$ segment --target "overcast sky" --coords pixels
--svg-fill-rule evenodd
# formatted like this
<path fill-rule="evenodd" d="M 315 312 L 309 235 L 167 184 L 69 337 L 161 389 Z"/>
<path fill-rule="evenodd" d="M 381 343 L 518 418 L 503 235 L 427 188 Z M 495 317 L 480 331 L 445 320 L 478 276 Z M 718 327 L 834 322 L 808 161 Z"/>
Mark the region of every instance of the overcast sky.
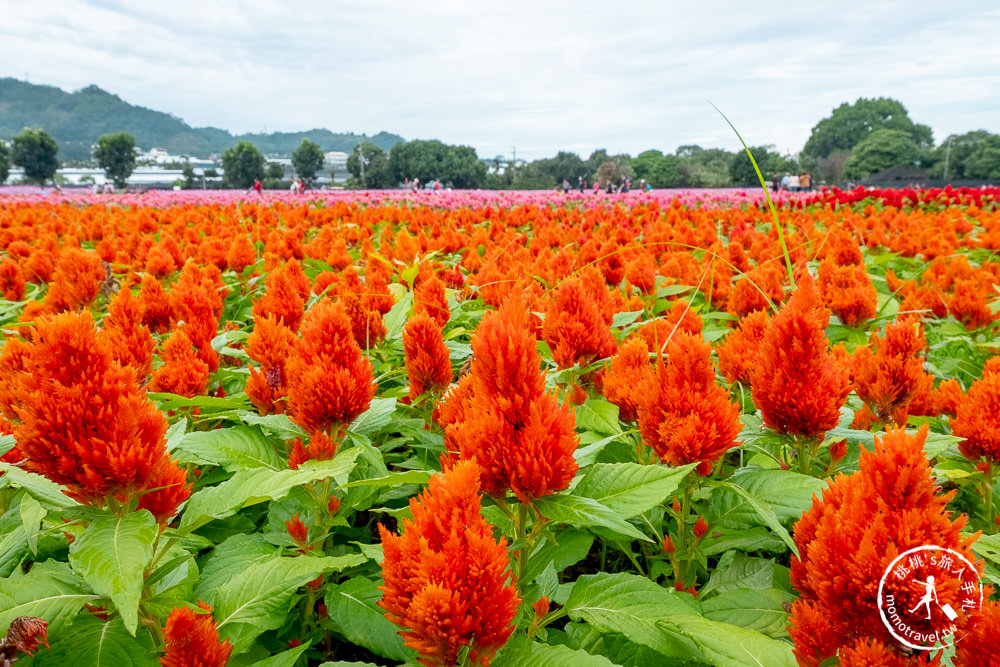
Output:
<path fill-rule="evenodd" d="M 133 104 L 173 114 L 194 127 L 212 126 L 238 132 L 326 130 L 370 134 L 385 130 L 405 137 L 474 146 L 481 158 L 499 155 L 538 159 L 566 149 L 586 158 L 595 148 L 634 155 L 651 147 L 670 153 L 683 144 L 738 150 L 738 140 L 710 102 L 725 112 L 750 145 L 772 144 L 781 152 L 799 152 L 814 125 L 842 103 L 865 97 L 890 97 L 901 101 L 914 121 L 932 126 L 936 144 L 950 135 L 982 128 L 1000 134 L 1000 5 L 995 0 L 786 2 L 704 1 L 548 2 L 541 0 L 391 2 L 387 0 L 323 1 L 213 0 L 157 2 L 61 0 L 57 2 L 4 2 L 0 17 L 0 75 L 74 91 L 93 83 Z"/>

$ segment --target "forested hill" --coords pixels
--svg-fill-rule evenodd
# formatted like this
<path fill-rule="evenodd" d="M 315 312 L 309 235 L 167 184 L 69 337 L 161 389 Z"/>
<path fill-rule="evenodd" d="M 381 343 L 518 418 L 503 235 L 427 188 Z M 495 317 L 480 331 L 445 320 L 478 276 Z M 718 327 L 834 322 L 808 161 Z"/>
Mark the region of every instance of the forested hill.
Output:
<path fill-rule="evenodd" d="M 306 137 L 319 145 L 323 151 L 352 151 L 355 145 L 363 141 L 370 141 L 387 151 L 403 138 L 383 131 L 373 136 L 350 133 L 336 133 L 323 129 L 265 134 L 232 135 L 228 131 L 216 128 L 193 128 L 171 114 L 132 105 L 94 85 L 69 93 L 53 86 L 37 85 L 11 78 L 0 78 L 0 138 L 7 139 L 19 134 L 27 127 L 46 131 L 59 143 L 59 160 L 85 160 L 91 158 L 91 147 L 102 134 L 126 132 L 135 137 L 137 146 L 145 150 L 155 147 L 163 148 L 173 154 L 203 157 L 220 153 L 240 140 L 250 141 L 266 156 L 288 157 Z"/>

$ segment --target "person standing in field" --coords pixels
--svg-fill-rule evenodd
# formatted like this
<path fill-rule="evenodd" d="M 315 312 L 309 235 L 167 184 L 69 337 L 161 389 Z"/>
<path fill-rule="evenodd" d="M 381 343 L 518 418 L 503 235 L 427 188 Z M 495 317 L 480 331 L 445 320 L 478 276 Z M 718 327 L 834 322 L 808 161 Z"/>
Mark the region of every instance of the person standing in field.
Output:
<path fill-rule="evenodd" d="M 790 175 L 789 190 L 792 192 L 798 192 L 800 187 L 800 181 L 798 175 Z"/>
<path fill-rule="evenodd" d="M 812 190 L 811 178 L 811 174 L 807 172 L 803 172 L 799 178 L 800 184 L 800 191 L 808 192 Z"/>

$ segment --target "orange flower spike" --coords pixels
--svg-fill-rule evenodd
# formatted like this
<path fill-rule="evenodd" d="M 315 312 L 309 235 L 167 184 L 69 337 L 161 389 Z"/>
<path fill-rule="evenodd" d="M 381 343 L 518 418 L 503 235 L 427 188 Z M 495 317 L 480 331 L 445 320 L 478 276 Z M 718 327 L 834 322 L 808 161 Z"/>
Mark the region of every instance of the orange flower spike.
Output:
<path fill-rule="evenodd" d="M 286 364 L 297 343 L 297 338 L 292 331 L 272 314 L 261 319 L 255 319 L 254 331 L 247 337 L 247 353 L 250 358 L 260 364 L 259 370 L 251 366 L 245 390 L 249 399 L 262 414 L 283 413 L 287 407 L 287 401 L 281 400 L 287 396 L 287 379 Z"/>
<path fill-rule="evenodd" d="M 257 260 L 257 254 L 255 249 L 248 236 L 244 234 L 235 234 L 226 254 L 226 262 L 229 269 L 241 275 L 248 266 L 255 264 Z"/>
<path fill-rule="evenodd" d="M 872 334 L 870 347 L 859 347 L 855 355 L 856 370 L 854 374 L 854 389 L 878 420 L 884 423 L 893 420 L 899 425 L 905 423 L 907 406 L 920 387 L 923 374 L 923 358 L 921 354 L 927 345 L 919 321 L 909 318 L 888 324 L 883 337 Z"/>
<path fill-rule="evenodd" d="M 850 327 L 856 327 L 866 322 L 877 314 L 877 292 L 863 265 L 838 266 L 831 260 L 824 260 L 819 267 L 818 288 L 824 303 L 844 324 Z"/>
<path fill-rule="evenodd" d="M 717 348 L 719 370 L 723 375 L 726 382 L 731 384 L 738 381 L 749 386 L 751 370 L 758 356 L 758 351 L 763 341 L 769 322 L 769 317 L 766 310 L 758 310 L 750 313 L 743 318 L 736 329 L 728 334 L 723 341 Z"/>
<path fill-rule="evenodd" d="M 410 385 L 408 398 L 411 402 L 424 393 L 440 394 L 450 385 L 453 377 L 449 351 L 444 342 L 440 325 L 426 313 L 417 313 L 408 320 L 402 334 L 406 367 Z"/>
<path fill-rule="evenodd" d="M 1000 635 L 997 630 L 1000 625 L 1000 602 L 993 600 L 985 600 L 979 613 L 970 626 L 961 637 L 962 641 L 956 643 L 955 665 L 995 665 L 1000 664 Z"/>
<path fill-rule="evenodd" d="M 149 329 L 142 324 L 142 307 L 139 301 L 132 295 L 130 290 L 122 288 L 108 304 L 108 314 L 103 323 L 103 335 L 108 338 L 115 360 L 125 366 L 131 367 L 136 373 L 137 381 L 144 381 L 151 373 L 155 343 Z"/>
<path fill-rule="evenodd" d="M 600 377 L 602 393 L 609 401 L 619 407 L 619 418 L 626 422 L 634 422 L 637 417 L 638 406 L 641 394 L 641 388 L 645 382 L 654 372 L 650 359 L 647 345 L 642 338 L 634 337 L 622 344 L 617 354 L 611 358 Z"/>
<path fill-rule="evenodd" d="M 788 433 L 811 438 L 818 437 L 837 425 L 840 417 L 839 410 L 850 390 L 847 374 L 832 362 L 824 333 L 830 313 L 819 304 L 812 277 L 805 273 L 791 298 L 771 321 L 759 351 L 758 358 L 750 373 L 753 400 L 768 427 L 780 433 Z"/>
<path fill-rule="evenodd" d="M 149 387 L 151 392 L 167 392 L 191 398 L 205 393 L 211 374 L 209 367 L 198 355 L 190 339 L 184 330 L 177 330 L 163 342 L 160 355 L 164 363 L 153 372 Z"/>
<path fill-rule="evenodd" d="M 414 290 L 414 312 L 428 315 L 443 329 L 447 324 L 450 317 L 450 311 L 443 282 L 436 275 L 432 275 L 419 281 Z"/>
<path fill-rule="evenodd" d="M 551 297 L 541 330 L 541 338 L 551 347 L 553 359 L 561 369 L 580 364 L 586 364 L 594 360 L 607 357 L 614 353 L 617 344 L 597 304 L 580 279 L 574 277 L 563 281 Z"/>
<path fill-rule="evenodd" d="M 301 547 L 309 544 L 308 529 L 301 521 L 297 512 L 292 520 L 286 520 L 286 528 L 290 537 Z"/>
<path fill-rule="evenodd" d="M 211 613 L 212 608 L 199 600 L 198 606 L 207 613 L 198 613 L 188 607 L 174 608 L 168 618 L 164 629 L 165 653 L 160 659 L 161 667 L 225 667 L 233 648 L 228 639 L 220 643 L 217 629 Z"/>
<path fill-rule="evenodd" d="M 375 393 L 372 364 L 363 355 L 351 332 L 351 323 L 341 304 L 324 299 L 313 305 L 303 319 L 301 330 L 302 336 L 286 365 L 289 403 L 289 410 L 295 421 L 309 432 L 325 432 L 336 425 L 345 426 L 367 409 Z"/>
<path fill-rule="evenodd" d="M 958 446 L 962 454 L 975 462 L 984 457 L 995 463 L 1000 463 L 1000 373 L 987 370 L 980 379 L 976 380 L 969 389 L 965 400 L 958 404 L 955 418 L 951 422 L 953 435 L 965 438 Z"/>
<path fill-rule="evenodd" d="M 138 299 L 142 308 L 142 324 L 148 327 L 153 333 L 163 333 L 169 330 L 171 325 L 172 307 L 170 298 L 160 281 L 154 276 L 148 274 L 143 276 Z"/>
<path fill-rule="evenodd" d="M 513 620 L 520 602 L 511 578 L 506 539 L 495 540 L 491 528 L 482 517 L 477 465 L 471 461 L 461 461 L 443 474 L 433 476 L 425 490 L 410 502 L 413 520 L 403 519 L 403 534 L 397 535 L 379 526 L 384 552 L 382 598 L 379 603 L 389 620 L 401 626 L 406 643 L 418 651 L 420 663 L 429 667 L 454 665 L 463 646 L 470 646 L 472 661 L 486 666 L 514 630 Z"/>
<path fill-rule="evenodd" d="M 560 406 L 553 394 L 542 394 L 530 406 L 528 415 L 522 428 L 518 431 L 516 442 L 509 444 L 501 454 L 508 474 L 510 487 L 522 503 L 530 503 L 532 499 L 542 497 L 567 488 L 578 470 L 578 465 L 573 455 L 579 444 L 574 416 L 566 405 Z"/>
<path fill-rule="evenodd" d="M 737 437 L 741 428 L 739 406 L 730 400 L 729 393 L 715 383 L 715 369 L 711 359 L 711 348 L 701 337 L 678 331 L 667 346 L 667 362 L 660 361 L 654 374 L 647 379 L 640 392 L 638 419 L 640 433 L 646 444 L 652 447 L 663 462 L 677 466 L 700 461 L 699 472 L 706 475 L 710 469 L 705 469 L 731 448 L 739 444 Z"/>

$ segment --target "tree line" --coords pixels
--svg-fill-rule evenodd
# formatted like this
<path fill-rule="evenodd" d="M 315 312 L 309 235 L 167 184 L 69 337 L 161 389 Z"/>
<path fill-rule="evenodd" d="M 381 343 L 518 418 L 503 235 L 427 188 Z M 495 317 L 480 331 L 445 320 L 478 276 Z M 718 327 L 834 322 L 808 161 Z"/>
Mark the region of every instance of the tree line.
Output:
<path fill-rule="evenodd" d="M 556 156 L 529 162 L 498 157 L 482 160 L 472 147 L 448 145 L 436 140 L 397 141 L 388 151 L 368 140 L 358 143 L 347 159 L 348 187 L 383 189 L 414 183 L 424 184 L 439 182 L 442 186 L 463 189 L 552 189 L 566 186 L 619 184 L 626 179 L 644 181 L 654 188 L 689 187 L 695 188 L 752 187 L 758 184 L 757 173 L 745 151 L 734 152 L 695 145 L 679 146 L 673 154 L 651 149 L 634 156 L 597 149 L 586 160 L 571 152 L 560 151 Z M 779 154 L 772 145 L 753 146 L 750 151 L 766 180 L 776 174 L 810 172 L 817 183 L 839 183 L 845 180 L 862 180 L 892 167 L 908 167 L 930 179 L 1000 181 L 1000 135 L 981 130 L 950 136 L 935 147 L 930 126 L 913 122 L 902 103 L 889 98 L 859 99 L 853 104 L 843 103 L 813 127 L 809 138 L 799 155 Z M 10 148 L 0 139 L 0 182 L 6 180 L 11 164 L 23 168 L 26 179 L 43 184 L 54 177 L 59 165 L 56 141 L 42 130 L 27 129 L 10 141 Z M 267 187 L 281 186 L 285 168 L 267 161 L 256 145 L 243 139 L 223 152 L 224 187 L 249 189 L 258 179 Z M 135 139 L 126 132 L 101 136 L 91 151 L 96 162 L 118 188 L 124 187 L 136 164 Z M 311 184 L 324 167 L 324 155 L 319 145 L 304 137 L 291 156 L 296 175 Z M 193 186 L 195 174 L 189 165 L 185 170 L 186 182 Z"/>

